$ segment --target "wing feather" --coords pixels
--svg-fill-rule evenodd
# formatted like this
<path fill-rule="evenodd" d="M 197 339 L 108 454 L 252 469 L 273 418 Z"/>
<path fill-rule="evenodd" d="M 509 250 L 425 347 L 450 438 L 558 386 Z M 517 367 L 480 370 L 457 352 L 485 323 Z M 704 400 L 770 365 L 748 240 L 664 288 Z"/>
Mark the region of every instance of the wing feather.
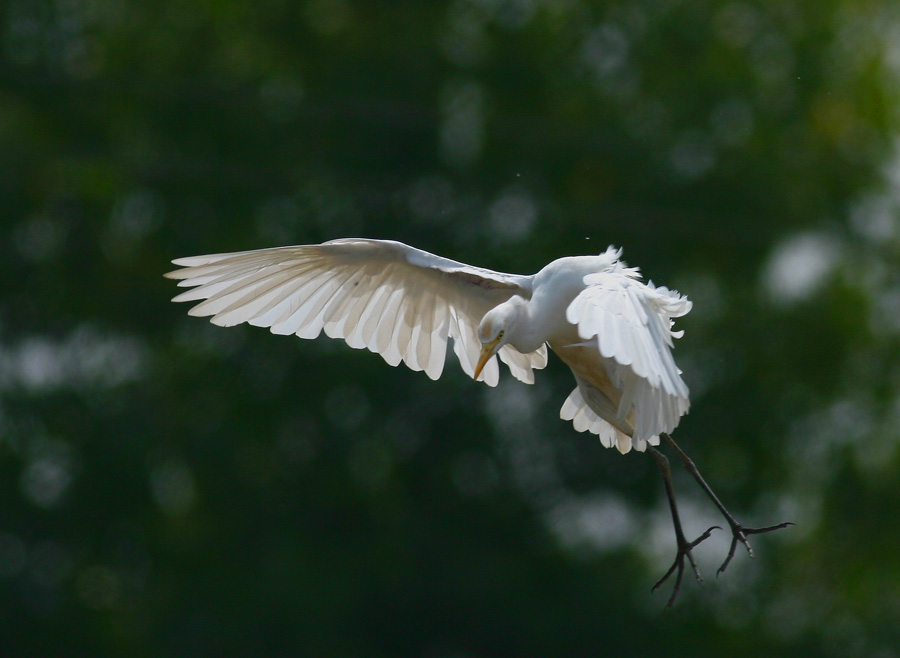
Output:
<path fill-rule="evenodd" d="M 172 262 L 181 268 L 165 275 L 188 289 L 175 297 L 175 301 L 200 301 L 188 312 L 194 316 L 208 316 L 216 325 L 229 326 L 245 322 L 270 329 L 274 333 L 313 338 L 323 332 L 332 337 L 344 339 L 350 346 L 379 353 L 391 366 L 403 362 L 415 370 L 424 370 L 429 377 L 437 378 L 443 370 L 449 337 L 464 371 L 472 375 L 480 350 L 476 329 L 485 312 L 515 295 L 530 297 L 533 277 L 511 275 L 466 265 L 391 241 L 344 239 L 319 244 L 179 258 Z M 546 348 L 525 356 L 507 345 L 500 355 L 516 378 L 533 382 L 533 369 L 546 365 Z M 495 386 L 500 372 L 495 359 L 484 368 L 484 381 Z"/>
<path fill-rule="evenodd" d="M 425 370 L 426 374 L 432 379 L 437 379 L 442 372 L 446 356 L 449 331 L 449 322 L 450 314 L 446 303 L 443 299 L 439 297 L 435 299 L 435 306 L 434 327 L 431 334 L 432 338 L 431 357 Z"/>
<path fill-rule="evenodd" d="M 434 325 L 435 305 L 435 297 L 423 297 L 419 305 L 418 312 L 418 320 L 417 326 L 419 333 L 415 349 L 417 364 L 424 370 L 427 368 L 431 358 L 432 340 L 432 336 Z"/>
<path fill-rule="evenodd" d="M 305 286 L 309 284 L 311 277 L 299 276 L 287 282 L 277 289 L 269 294 L 271 301 L 257 311 L 247 322 L 253 325 L 263 327 L 271 327 L 286 318 L 291 312 L 291 305 L 294 294 Z"/>
<path fill-rule="evenodd" d="M 381 354 L 387 359 L 389 364 L 395 366 L 400 363 L 401 355 L 398 353 L 390 352 L 391 341 L 394 331 L 394 324 L 397 318 L 397 312 L 403 298 L 403 290 L 399 288 L 391 291 L 390 297 L 379 319 L 379 323 L 376 332 L 376 348 L 374 352 Z"/>
<path fill-rule="evenodd" d="M 606 410 L 594 410 L 596 416 L 606 424 L 618 425 L 625 422 L 633 426 L 632 436 L 635 447 L 646 446 L 645 442 L 660 433 L 672 431 L 689 407 L 688 390 L 671 354 L 672 338 L 681 335 L 671 330 L 672 318 L 683 316 L 691 309 L 691 303 L 676 292 L 639 282 L 637 271 L 618 263 L 603 271 L 584 276 L 585 287 L 568 306 L 566 314 L 568 321 L 576 325 L 580 337 L 596 344 L 611 380 L 622 395 L 615 413 L 611 414 Z M 573 419 L 581 418 L 578 413 L 589 406 L 582 396 L 573 392 L 562 411 Z M 618 434 L 603 434 L 622 450 L 626 445 Z M 589 424 L 583 418 L 577 426 L 592 427 L 595 421 Z"/>
<path fill-rule="evenodd" d="M 581 389 L 584 383 L 579 381 L 579 385 L 573 390 L 564 403 L 560 412 L 560 418 L 564 420 L 571 420 L 575 429 L 580 432 L 588 431 L 597 435 L 604 447 L 610 448 L 615 447 L 623 454 L 628 452 L 633 448 L 644 452 L 647 444 L 658 445 L 659 439 L 658 434 L 645 439 L 630 436 L 602 418 L 588 403 L 583 397 Z"/>
<path fill-rule="evenodd" d="M 319 335 L 324 327 L 325 320 L 324 315 L 327 308 L 334 295 L 338 293 L 343 283 L 337 275 L 332 275 L 325 283 L 314 292 L 310 299 L 302 303 L 294 315 L 301 319 L 302 323 L 294 333 L 301 338 L 315 339 Z"/>
<path fill-rule="evenodd" d="M 216 312 L 217 322 L 222 326 L 232 326 L 249 321 L 265 312 L 279 301 L 289 295 L 289 290 L 296 285 L 296 279 L 292 272 L 283 272 L 267 281 L 261 282 L 249 289 L 242 291 L 243 295 L 236 299 L 228 306 Z"/>
<path fill-rule="evenodd" d="M 408 295 L 403 297 L 396 320 L 394 330 L 392 337 L 392 346 L 400 355 L 404 363 L 413 370 L 417 370 L 414 354 L 410 355 L 410 346 L 413 340 L 414 328 L 412 322 L 414 319 L 414 313 L 412 308 L 413 302 Z"/>
<path fill-rule="evenodd" d="M 537 350 L 528 354 L 524 354 L 513 348 L 509 345 L 505 345 L 498 353 L 499 358 L 507 365 L 514 376 L 521 381 L 530 384 L 534 384 L 534 369 L 541 369 L 545 367 L 547 363 L 547 347 L 545 343 Z"/>
<path fill-rule="evenodd" d="M 351 328 L 344 338 L 351 347 L 359 349 L 367 346 L 373 335 L 377 324 L 377 316 L 383 308 L 386 302 L 389 291 L 386 286 L 380 284 L 368 298 L 360 297 L 359 302 L 346 322 Z"/>
<path fill-rule="evenodd" d="M 314 300 L 315 296 L 324 294 L 326 286 L 331 277 L 329 272 L 313 277 L 299 288 L 284 299 L 287 304 L 282 313 L 269 327 L 272 333 L 280 335 L 288 335 L 298 333 L 309 318 L 302 308 L 304 304 Z M 263 323 L 258 326 L 267 326 Z"/>
<path fill-rule="evenodd" d="M 460 325 L 460 320 L 458 314 L 455 309 L 451 309 L 451 314 L 450 336 L 453 340 L 453 350 L 459 360 L 464 372 L 471 377 L 474 373 L 477 360 L 477 356 L 472 349 L 467 346 L 464 332 Z"/>
<path fill-rule="evenodd" d="M 364 275 L 363 268 L 359 268 L 343 281 L 339 289 L 332 297 L 323 311 L 323 330 L 326 335 L 332 338 L 344 338 L 344 327 L 351 308 L 359 298 L 358 290 L 362 276 Z"/>

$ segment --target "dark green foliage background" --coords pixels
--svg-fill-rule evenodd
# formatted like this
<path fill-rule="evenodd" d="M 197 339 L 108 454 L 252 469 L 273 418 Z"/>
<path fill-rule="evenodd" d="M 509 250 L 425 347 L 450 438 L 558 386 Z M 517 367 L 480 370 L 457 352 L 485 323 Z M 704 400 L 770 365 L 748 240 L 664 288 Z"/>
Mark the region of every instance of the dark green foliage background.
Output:
<path fill-rule="evenodd" d="M 900 285 L 898 266 L 900 12 L 890 0 L 609 0 L 460 0 L 431 2 L 339 0 L 11 0 L 0 7 L 0 650 L 3 656 L 589 656 L 897 656 L 900 651 L 900 547 L 898 464 Z M 553 258 L 623 245 L 628 262 L 695 300 L 675 352 L 692 392 L 693 407 L 676 434 L 735 513 L 753 523 L 795 520 L 797 527 L 756 540 L 756 560 L 740 553 L 723 577 L 712 577 L 728 547 L 723 533 L 697 550 L 706 586 L 687 580 L 674 610 L 662 611 L 669 589 L 649 593 L 675 548 L 657 472 L 645 455 L 620 456 L 556 417 L 573 381 L 554 359 L 532 389 L 505 377 L 496 391 L 467 380 L 451 356 L 439 382 L 328 340 L 299 341 L 247 327 L 215 328 L 168 301 L 176 288 L 161 276 L 177 256 L 318 241 L 351 235 L 398 239 L 458 260 L 506 271 L 533 272 Z M 691 535 L 721 520 L 680 469 L 675 477 Z"/>

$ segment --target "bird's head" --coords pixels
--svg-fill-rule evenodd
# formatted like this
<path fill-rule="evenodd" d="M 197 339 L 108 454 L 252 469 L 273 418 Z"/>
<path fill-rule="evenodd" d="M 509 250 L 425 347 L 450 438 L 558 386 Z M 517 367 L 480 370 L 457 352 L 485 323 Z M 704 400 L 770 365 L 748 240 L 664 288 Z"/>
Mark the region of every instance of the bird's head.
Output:
<path fill-rule="evenodd" d="M 502 305 L 493 309 L 486 314 L 478 327 L 478 336 L 482 346 L 481 353 L 474 372 L 473 378 L 477 380 L 486 364 L 503 346 L 509 342 L 509 330 L 514 318 L 514 309 Z"/>

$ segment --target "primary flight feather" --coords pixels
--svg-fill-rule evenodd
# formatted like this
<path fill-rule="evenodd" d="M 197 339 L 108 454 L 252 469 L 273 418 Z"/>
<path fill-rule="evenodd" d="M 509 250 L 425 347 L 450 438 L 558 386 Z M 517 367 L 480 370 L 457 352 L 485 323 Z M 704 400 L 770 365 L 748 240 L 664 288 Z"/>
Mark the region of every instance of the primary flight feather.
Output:
<path fill-rule="evenodd" d="M 435 379 L 442 373 L 449 339 L 465 373 L 494 387 L 500 376 L 495 354 L 519 381 L 534 383 L 534 370 L 546 367 L 548 345 L 572 369 L 577 385 L 561 408 L 561 418 L 572 421 L 576 430 L 596 433 L 604 445 L 623 452 L 658 444 L 660 433 L 672 432 L 689 407 L 688 390 L 672 357 L 672 320 L 689 312 L 692 303 L 678 293 L 640 281 L 639 271 L 619 261 L 621 251 L 610 247 L 602 255 L 559 258 L 531 276 L 505 274 L 452 261 L 392 240 L 341 239 L 319 244 L 180 258 L 172 262 L 182 268 L 166 274 L 188 289 L 173 301 L 202 301 L 188 312 L 195 316 L 210 316 L 213 323 L 224 327 L 244 323 L 270 328 L 273 333 L 313 338 L 322 333 L 381 355 L 390 365 L 404 364 Z"/>

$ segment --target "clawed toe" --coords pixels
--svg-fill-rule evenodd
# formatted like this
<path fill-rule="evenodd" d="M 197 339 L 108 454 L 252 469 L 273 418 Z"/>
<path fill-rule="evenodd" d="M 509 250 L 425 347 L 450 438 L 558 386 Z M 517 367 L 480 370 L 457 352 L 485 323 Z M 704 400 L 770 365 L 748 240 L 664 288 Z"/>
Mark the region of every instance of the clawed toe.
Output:
<path fill-rule="evenodd" d="M 679 591 L 683 575 L 685 557 L 689 562 L 697 580 L 702 586 L 703 580 L 692 554 L 692 549 L 710 537 L 713 530 L 722 528 L 718 526 L 712 526 L 692 542 L 687 542 L 682 533 L 676 533 L 678 548 L 675 559 L 672 565 L 668 570 L 653 586 L 651 591 L 655 591 L 675 572 L 676 578 L 672 593 L 665 607 L 669 609 L 673 605 Z"/>
<path fill-rule="evenodd" d="M 752 528 L 746 527 L 736 521 L 729 515 L 728 519 L 732 532 L 732 539 L 729 551 L 725 560 L 722 565 L 717 571 L 716 575 L 723 573 L 731 561 L 735 554 L 737 543 L 741 542 L 747 550 L 750 557 L 754 558 L 754 552 L 747 538 L 751 535 L 761 534 L 781 529 L 795 525 L 793 522 L 786 522 L 770 526 L 759 528 Z"/>

